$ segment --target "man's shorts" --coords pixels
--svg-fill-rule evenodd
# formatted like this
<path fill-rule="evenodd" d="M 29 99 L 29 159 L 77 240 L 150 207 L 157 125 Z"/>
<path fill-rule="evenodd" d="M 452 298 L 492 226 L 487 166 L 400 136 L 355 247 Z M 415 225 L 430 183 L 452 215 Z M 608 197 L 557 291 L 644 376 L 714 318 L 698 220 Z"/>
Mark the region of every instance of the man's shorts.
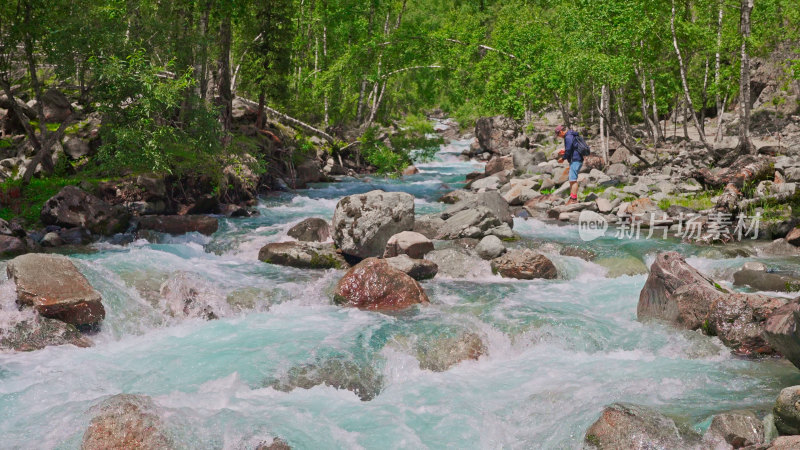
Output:
<path fill-rule="evenodd" d="M 571 181 L 577 181 L 578 179 L 578 174 L 581 168 L 582 168 L 583 162 L 581 161 L 574 161 L 570 163 L 569 170 L 569 176 L 568 180 Z"/>

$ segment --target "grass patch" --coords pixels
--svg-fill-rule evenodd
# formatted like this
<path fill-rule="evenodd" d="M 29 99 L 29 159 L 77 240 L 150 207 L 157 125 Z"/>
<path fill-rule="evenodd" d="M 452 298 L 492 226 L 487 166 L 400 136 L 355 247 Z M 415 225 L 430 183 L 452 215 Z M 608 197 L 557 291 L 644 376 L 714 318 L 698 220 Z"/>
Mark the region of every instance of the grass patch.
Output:
<path fill-rule="evenodd" d="M 76 185 L 83 181 L 87 181 L 95 183 L 102 180 L 88 180 L 82 177 L 51 177 L 43 179 L 34 179 L 26 186 L 22 186 L 21 180 L 10 180 L 0 183 L 0 218 L 8 220 L 18 217 L 22 219 L 25 225 L 31 226 L 40 224 L 40 213 L 45 202 L 61 190 L 66 185 Z"/>
<path fill-rule="evenodd" d="M 4 148 L 8 148 L 13 146 L 13 143 L 11 139 L 0 139 L 0 149 Z"/>
<path fill-rule="evenodd" d="M 553 187 L 552 188 L 542 189 L 540 192 L 541 195 L 547 195 L 552 194 L 555 190 L 557 188 Z"/>
<path fill-rule="evenodd" d="M 675 197 L 663 199 L 659 201 L 658 205 L 662 210 L 666 210 L 671 206 L 675 205 L 689 208 L 700 211 L 701 210 L 709 209 L 715 206 L 715 202 L 711 199 L 721 194 L 721 190 L 715 191 L 704 191 L 692 197 Z"/>

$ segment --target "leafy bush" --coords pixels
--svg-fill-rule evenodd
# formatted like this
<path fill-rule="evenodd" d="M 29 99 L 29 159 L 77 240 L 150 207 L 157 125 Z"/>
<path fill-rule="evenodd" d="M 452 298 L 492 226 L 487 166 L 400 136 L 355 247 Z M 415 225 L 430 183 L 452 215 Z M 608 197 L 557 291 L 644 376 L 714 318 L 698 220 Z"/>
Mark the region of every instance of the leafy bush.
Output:
<path fill-rule="evenodd" d="M 190 73 L 178 74 L 174 77 L 164 77 L 164 73 L 174 69 L 170 63 L 164 68 L 151 65 L 142 52 L 136 52 L 124 59 L 113 57 L 102 60 L 94 58 L 93 63 L 98 73 L 98 84 L 96 88 L 98 108 L 103 115 L 103 126 L 101 130 L 103 142 L 98 155 L 104 170 L 114 173 L 145 171 L 163 172 L 178 175 L 201 172 L 211 175 L 218 174 L 221 130 L 215 112 L 199 99 L 187 94 L 194 83 Z"/>

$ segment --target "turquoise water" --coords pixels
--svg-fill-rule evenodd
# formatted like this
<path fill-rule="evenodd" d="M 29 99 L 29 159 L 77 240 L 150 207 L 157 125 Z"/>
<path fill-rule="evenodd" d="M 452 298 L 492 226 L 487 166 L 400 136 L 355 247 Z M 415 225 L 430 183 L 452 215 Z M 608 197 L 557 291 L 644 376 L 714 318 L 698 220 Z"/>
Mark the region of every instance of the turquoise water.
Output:
<path fill-rule="evenodd" d="M 417 214 L 441 210 L 436 197 L 458 186 L 466 173 L 481 168 L 479 164 L 458 161 L 457 155 L 469 142 L 453 142 L 439 154 L 439 161 L 420 165 L 422 173 L 402 179 L 347 180 L 261 200 L 259 217 L 221 221 L 220 231 L 210 238 L 197 235 L 164 238 L 158 244 L 140 241 L 124 247 L 97 243 L 97 253 L 72 256 L 82 271 L 103 295 L 107 316 L 92 348 L 54 347 L 31 353 L 0 353 L 0 448 L 78 448 L 90 418 L 87 411 L 108 396 L 123 392 L 152 395 L 176 441 L 186 448 L 247 449 L 278 435 L 297 448 L 578 448 L 587 429 L 605 405 L 618 400 L 651 405 L 696 427 L 717 411 L 748 407 L 766 412 L 782 387 L 800 383 L 800 371 L 781 360 L 752 361 L 733 358 L 717 339 L 636 321 L 636 305 L 646 274 L 607 279 L 605 267 L 576 258 L 553 255 L 563 279 L 548 281 L 509 281 L 479 269 L 467 280 L 438 279 L 422 282 L 433 304 L 394 316 L 332 306 L 330 293 L 343 271 L 305 271 L 259 263 L 255 257 L 264 243 L 285 240 L 288 227 L 309 216 L 330 218 L 340 197 L 376 189 L 405 191 L 415 195 Z M 546 241 L 580 245 L 601 257 L 635 257 L 649 264 L 658 251 L 677 249 L 701 270 L 725 281 L 747 258 L 727 258 L 718 250 L 660 241 L 624 242 L 606 237 L 585 245 L 578 237 L 577 228 L 517 219 L 514 228 L 524 239 L 514 245 L 532 245 Z M 355 393 L 322 385 L 285 392 L 270 387 L 299 365 L 322 365 L 334 360 L 373 370 L 381 389 L 373 400 L 362 401 Z M 179 273 L 189 274 L 199 295 L 219 312 L 220 320 L 172 317 L 158 295 L 160 284 Z M 477 333 L 487 346 L 487 354 L 440 372 L 421 369 L 416 349 L 436 350 L 448 337 L 465 332 Z M 0 287 L 6 308 L 12 291 Z"/>

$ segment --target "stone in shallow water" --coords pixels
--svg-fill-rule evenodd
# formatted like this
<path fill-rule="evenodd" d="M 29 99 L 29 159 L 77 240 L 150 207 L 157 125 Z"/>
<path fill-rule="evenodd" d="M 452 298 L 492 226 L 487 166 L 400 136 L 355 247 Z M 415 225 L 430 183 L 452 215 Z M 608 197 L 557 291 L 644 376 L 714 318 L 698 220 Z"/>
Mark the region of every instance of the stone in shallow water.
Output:
<path fill-rule="evenodd" d="M 211 320 L 227 315 L 229 311 L 229 304 L 223 300 L 224 296 L 213 284 L 199 276 L 188 272 L 176 272 L 160 286 L 160 293 L 170 314 L 177 317 L 196 317 Z"/>
<path fill-rule="evenodd" d="M 339 269 L 348 267 L 347 263 L 341 254 L 337 253 L 333 244 L 329 243 L 303 242 L 282 242 L 280 243 L 270 243 L 261 248 L 258 258 L 262 262 L 299 268 L 318 269 L 327 269 L 334 268 Z"/>
<path fill-rule="evenodd" d="M 97 323 L 106 317 L 100 294 L 92 288 L 88 281 L 68 258 L 60 255 L 28 254 L 17 257 L 10 261 L 7 267 L 8 277 L 16 283 L 17 303 L 23 306 L 31 306 L 42 316 L 59 320 L 74 325 L 88 325 Z"/>
<path fill-rule="evenodd" d="M 671 449 L 688 448 L 691 444 L 682 436 L 673 420 L 648 407 L 626 403 L 614 403 L 603 410 L 600 417 L 586 432 L 584 441 L 590 448 L 609 449 Z M 696 440 L 697 436 L 689 436 L 689 440 Z"/>
<path fill-rule="evenodd" d="M 414 197 L 410 194 L 396 192 L 392 193 L 376 190 L 363 194 L 353 195 L 342 198 L 337 204 L 333 218 L 333 240 L 343 253 L 358 258 L 376 257 L 381 256 L 390 237 L 400 232 L 412 230 L 414 226 Z"/>
<path fill-rule="evenodd" d="M 438 271 L 438 266 L 431 261 L 423 259 L 413 259 L 404 254 L 395 257 L 384 259 L 388 264 L 394 268 L 408 275 L 414 279 L 419 281 L 434 278 Z"/>
<path fill-rule="evenodd" d="M 647 266 L 640 259 L 633 256 L 627 256 L 623 257 L 617 257 L 601 258 L 596 260 L 595 263 L 608 269 L 606 276 L 609 278 L 616 278 L 625 275 L 632 276 L 636 275 L 647 274 Z"/>
<path fill-rule="evenodd" d="M 780 434 L 785 435 L 800 435 L 800 386 L 793 386 L 782 389 L 776 401 L 773 410 L 775 425 Z"/>
<path fill-rule="evenodd" d="M 6 329 L 0 330 L 0 349 L 9 349 L 17 351 L 32 351 L 41 349 L 47 346 L 70 344 L 80 347 L 88 347 L 92 345 L 92 341 L 84 336 L 72 325 L 56 320 L 45 318 L 38 315 L 18 322 Z"/>
<path fill-rule="evenodd" d="M 81 450 L 142 449 L 152 450 L 159 449 L 170 449 L 175 447 L 168 436 L 163 422 L 159 415 L 155 405 L 150 397 L 142 395 L 118 394 L 107 399 L 92 410 L 95 415 L 83 437 Z"/>
<path fill-rule="evenodd" d="M 289 236 L 299 241 L 314 242 L 323 242 L 328 240 L 330 236 L 330 228 L 326 220 L 319 218 L 309 218 L 302 221 L 290 229 L 287 233 Z"/>
<path fill-rule="evenodd" d="M 435 245 L 423 234 L 411 231 L 403 231 L 391 237 L 387 243 L 383 256 L 383 258 L 391 258 L 396 256 L 405 254 L 414 259 L 419 259 L 423 258 L 425 254 L 433 250 Z"/>
<path fill-rule="evenodd" d="M 381 391 L 383 380 L 382 375 L 372 367 L 368 365 L 360 365 L 352 361 L 341 358 L 332 358 L 317 364 L 306 364 L 292 368 L 283 376 L 278 379 L 270 381 L 266 385 L 280 391 L 289 392 L 296 388 L 309 389 L 315 386 L 322 385 L 353 392 L 363 401 L 373 400 Z"/>
<path fill-rule="evenodd" d="M 418 282 L 408 275 L 390 265 L 386 261 L 375 258 L 367 258 L 349 270 L 337 284 L 334 295 L 334 302 L 343 305 L 382 311 L 404 309 L 420 303 L 429 303 L 428 297 Z"/>
<path fill-rule="evenodd" d="M 765 439 L 765 432 L 763 423 L 756 415 L 753 411 L 742 410 L 744 411 L 733 411 L 715 415 L 706 433 L 703 437 L 703 441 L 714 446 L 727 444 L 733 446 L 733 448 L 739 448 L 763 443 Z"/>
<path fill-rule="evenodd" d="M 515 250 L 509 251 L 502 256 L 494 259 L 491 263 L 492 270 L 502 276 L 508 278 L 522 279 L 527 280 L 539 278 L 548 279 L 555 279 L 558 275 L 555 265 L 546 257 L 529 249 Z"/>
<path fill-rule="evenodd" d="M 464 332 L 453 336 L 449 336 L 439 337 L 433 340 L 425 340 L 418 342 L 416 347 L 417 357 L 420 363 L 420 368 L 438 372 L 442 372 L 447 370 L 461 362 L 468 359 L 476 360 L 481 356 L 487 354 L 487 347 L 479 335 L 472 332 Z"/>
<path fill-rule="evenodd" d="M 472 252 L 466 249 L 460 248 L 445 248 L 447 249 L 436 250 L 427 254 L 425 258 L 435 263 L 438 267 L 438 276 L 443 276 L 455 279 L 482 276 L 490 276 L 491 272 L 488 264 L 479 258 Z"/>
<path fill-rule="evenodd" d="M 176 234 L 184 234 L 190 232 L 198 232 L 205 235 L 211 235 L 218 230 L 218 219 L 210 216 L 198 215 L 170 216 L 171 215 L 159 216 L 153 216 L 144 216 L 139 219 L 139 228 L 143 230 L 151 230 L 163 233 Z"/>

